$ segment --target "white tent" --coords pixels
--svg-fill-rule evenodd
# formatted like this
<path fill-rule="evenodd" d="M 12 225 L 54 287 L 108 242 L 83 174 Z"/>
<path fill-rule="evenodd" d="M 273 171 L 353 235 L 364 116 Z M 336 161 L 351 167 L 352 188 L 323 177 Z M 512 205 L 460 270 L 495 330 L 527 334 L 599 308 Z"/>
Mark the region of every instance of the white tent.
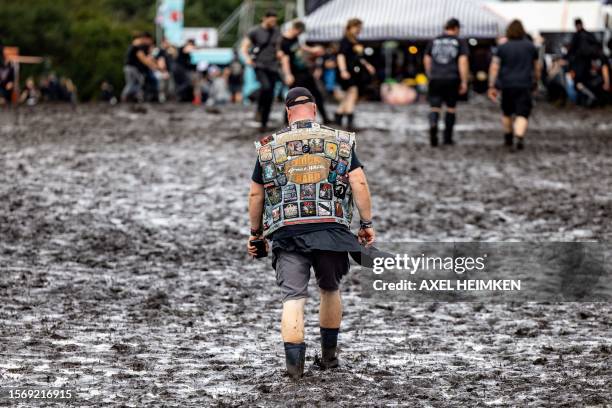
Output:
<path fill-rule="evenodd" d="M 361 40 L 379 40 L 430 39 L 440 34 L 443 30 L 444 23 L 450 18 L 456 18 L 460 20 L 462 28 L 461 35 L 465 37 L 488 38 L 495 38 L 499 33 L 499 28 L 504 22 L 481 3 L 470 0 L 332 0 L 314 11 L 304 19 L 307 27 L 307 40 L 312 41 L 337 41 L 342 37 L 346 23 L 350 18 L 357 17 L 364 22 L 363 30 L 360 37 Z"/>
<path fill-rule="evenodd" d="M 531 33 L 553 33 L 574 32 L 574 19 L 581 18 L 586 30 L 593 31 L 605 31 L 603 5 L 601 1 L 563 1 L 559 2 L 537 1 L 503 2 L 492 2 L 485 2 L 485 7 L 508 23 L 515 18 L 521 20 L 527 31 Z"/>

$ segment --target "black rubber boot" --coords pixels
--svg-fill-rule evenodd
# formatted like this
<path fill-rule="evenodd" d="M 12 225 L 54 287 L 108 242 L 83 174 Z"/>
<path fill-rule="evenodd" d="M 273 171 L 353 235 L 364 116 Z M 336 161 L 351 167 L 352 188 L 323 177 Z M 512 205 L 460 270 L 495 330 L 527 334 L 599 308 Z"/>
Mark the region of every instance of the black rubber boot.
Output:
<path fill-rule="evenodd" d="M 453 133 L 456 115 L 454 114 L 456 113 L 446 112 L 445 117 L 444 141 L 445 146 L 446 145 L 452 145 L 454 144 L 453 137 Z"/>
<path fill-rule="evenodd" d="M 334 121 L 337 126 L 342 127 L 343 118 L 343 114 L 335 113 L 334 117 Z"/>
<path fill-rule="evenodd" d="M 294 379 L 298 379 L 303 376 L 305 360 L 305 352 L 306 348 L 305 343 L 296 344 L 292 343 L 284 343 L 285 352 L 286 358 L 286 365 L 287 373 Z"/>
<path fill-rule="evenodd" d="M 339 329 L 335 328 L 326 328 L 320 327 L 321 337 L 321 358 L 316 361 L 319 367 L 324 370 L 326 369 L 335 368 L 339 366 L 337 355 L 337 341 Z"/>
<path fill-rule="evenodd" d="M 431 111 L 428 116 L 429 120 L 430 130 L 430 143 L 432 147 L 434 147 L 438 146 L 438 130 L 439 112 Z"/>
<path fill-rule="evenodd" d="M 505 133 L 504 136 L 505 146 L 511 147 L 513 144 L 513 134 L 511 133 Z"/>
<path fill-rule="evenodd" d="M 432 147 L 434 147 L 438 146 L 438 137 L 437 132 L 438 134 L 438 128 L 436 127 L 430 127 L 430 143 Z"/>
<path fill-rule="evenodd" d="M 347 129 L 350 131 L 354 131 L 356 130 L 354 126 L 354 114 L 352 113 L 346 115 L 347 117 Z"/>
<path fill-rule="evenodd" d="M 517 141 L 516 148 L 518 150 L 523 150 L 524 148 L 524 138 L 522 137 L 518 138 L 517 137 Z"/>

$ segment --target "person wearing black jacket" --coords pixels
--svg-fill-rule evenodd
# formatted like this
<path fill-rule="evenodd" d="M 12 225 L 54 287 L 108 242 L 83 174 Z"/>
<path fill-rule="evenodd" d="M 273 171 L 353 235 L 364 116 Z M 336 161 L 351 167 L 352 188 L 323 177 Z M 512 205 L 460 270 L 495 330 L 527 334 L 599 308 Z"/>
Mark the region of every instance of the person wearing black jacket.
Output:
<path fill-rule="evenodd" d="M 260 85 L 257 110 L 261 125 L 260 130 L 266 131 L 274 98 L 274 91 L 277 81 L 280 81 L 277 54 L 277 45 L 280 39 L 280 32 L 277 26 L 277 13 L 271 9 L 265 15 L 262 20 L 261 24 L 250 30 L 244 39 L 241 46 L 241 51 L 245 60 L 246 64 L 254 67 L 256 76 Z"/>
<path fill-rule="evenodd" d="M 11 96 L 14 88 L 15 72 L 12 64 L 4 59 L 4 48 L 0 43 L 0 105 L 10 104 L 11 100 Z"/>
<path fill-rule="evenodd" d="M 506 32 L 507 40 L 498 47 L 489 70 L 489 84 L 488 97 L 496 103 L 498 94 L 498 88 L 501 89 L 502 124 L 505 132 L 504 136 L 506 145 L 512 148 L 516 136 L 517 142 L 516 148 L 521 151 L 524 147 L 524 139 L 528 126 L 528 120 L 532 107 L 532 90 L 539 79 L 540 69 L 537 49 L 527 37 L 522 24 L 519 20 L 513 20 L 509 25 Z"/>

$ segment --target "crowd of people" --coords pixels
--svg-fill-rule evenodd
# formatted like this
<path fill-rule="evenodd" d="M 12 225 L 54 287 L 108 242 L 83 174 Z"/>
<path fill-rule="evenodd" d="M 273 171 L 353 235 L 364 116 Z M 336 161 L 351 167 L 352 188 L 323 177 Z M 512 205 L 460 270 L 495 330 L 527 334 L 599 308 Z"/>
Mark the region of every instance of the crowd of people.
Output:
<path fill-rule="evenodd" d="M 77 88 L 71 79 L 66 77 L 58 77 L 54 72 L 39 77 L 37 82 L 34 77 L 27 77 L 24 85 L 17 96 L 17 103 L 32 106 L 44 101 L 51 102 L 64 102 L 77 103 Z M 0 47 L 0 106 L 5 105 L 10 105 L 13 101 L 13 94 L 16 87 L 16 78 L 14 65 L 10 62 L 4 59 L 2 47 Z"/>

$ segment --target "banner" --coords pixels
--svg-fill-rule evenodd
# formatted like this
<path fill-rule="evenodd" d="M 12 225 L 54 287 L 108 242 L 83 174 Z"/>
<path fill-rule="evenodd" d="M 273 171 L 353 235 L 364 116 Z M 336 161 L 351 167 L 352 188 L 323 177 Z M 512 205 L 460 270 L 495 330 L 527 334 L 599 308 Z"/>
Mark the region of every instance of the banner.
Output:
<path fill-rule="evenodd" d="M 184 42 L 189 39 L 194 39 L 197 47 L 203 47 L 212 48 L 217 47 L 218 43 L 218 34 L 216 28 L 202 27 L 187 27 L 183 29 L 182 38 Z"/>
<path fill-rule="evenodd" d="M 184 20 L 183 16 L 184 0 L 162 0 L 157 13 L 156 22 L 163 29 L 164 37 L 168 39 L 169 42 L 176 46 L 183 46 L 183 30 Z"/>

